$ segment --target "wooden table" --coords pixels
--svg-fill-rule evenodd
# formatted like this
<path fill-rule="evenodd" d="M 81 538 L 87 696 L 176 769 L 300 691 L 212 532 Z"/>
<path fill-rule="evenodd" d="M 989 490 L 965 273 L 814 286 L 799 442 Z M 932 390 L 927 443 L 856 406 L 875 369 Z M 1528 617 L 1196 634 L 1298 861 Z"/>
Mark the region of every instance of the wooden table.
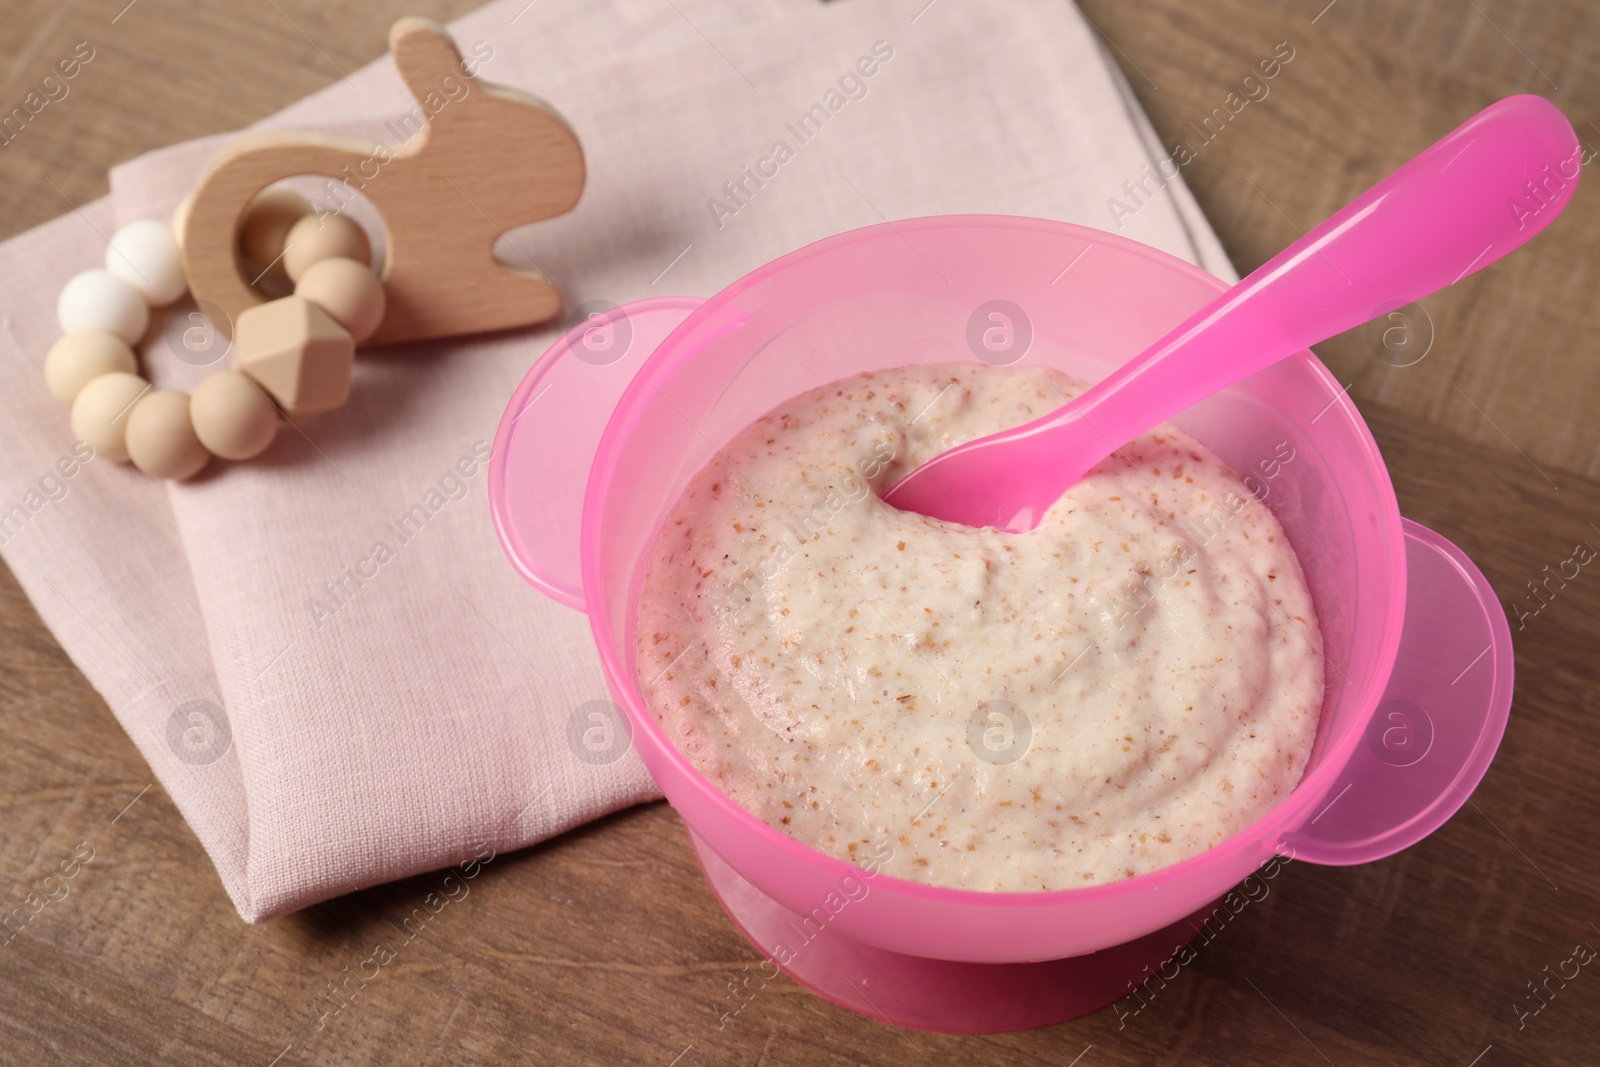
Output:
<path fill-rule="evenodd" d="M 135 748 L 41 624 L 9 573 L 0 580 L 0 706 L 7 743 L 0 750 L 0 891 L 18 901 L 57 863 L 56 842 L 93 841 L 95 861 L 0 954 L 0 1059 L 8 1063 L 119 1063 L 962 1064 L 1592 1064 L 1600 1017 L 1600 967 L 1556 983 L 1536 1016 L 1527 985 L 1557 971 L 1579 945 L 1600 946 L 1600 792 L 1595 788 L 1600 576 L 1587 568 L 1517 634 L 1517 701 L 1500 755 L 1468 806 L 1428 840 L 1389 860 L 1352 869 L 1292 866 L 1136 1018 L 1106 1012 L 1045 1030 L 972 1038 L 901 1032 L 846 1013 L 780 979 L 720 1030 L 726 982 L 757 956 L 725 919 L 699 876 L 677 818 L 664 804 L 633 810 L 489 865 L 470 893 L 319 1030 L 325 992 L 440 881 L 433 875 L 365 891 L 256 928 L 239 922 L 195 839 L 158 786 L 113 821 L 151 779 Z M 1473 111 L 1510 92 L 1542 92 L 1563 106 L 1590 144 L 1600 148 L 1600 9 L 1585 0 L 1456 0 L 1428 5 L 1302 0 L 1257 6 L 1238 0 L 1084 1 L 1166 141 L 1184 138 L 1278 42 L 1289 41 L 1296 60 L 1183 171 L 1236 263 L 1247 270 Z M 1425 302 L 1436 337 L 1425 359 L 1402 369 L 1380 362 L 1360 331 L 1320 346 L 1323 359 L 1350 388 L 1384 449 L 1405 513 L 1445 533 L 1472 554 L 1508 605 L 1525 601 L 1526 583 L 1585 543 L 1600 546 L 1600 365 L 1593 340 L 1600 329 L 1600 193 L 1584 190 L 1558 225 L 1526 251 Z M 399 14 L 459 15 L 472 1 L 322 5 L 302 0 L 250 4 L 142 0 L 110 24 L 124 0 L 18 0 L 0 40 L 0 101 L 18 101 L 49 65 L 87 36 L 98 55 L 57 112 L 0 154 L 0 204 L 9 235 L 105 192 L 108 165 L 174 141 L 237 127 L 283 106 L 384 51 L 386 27 Z"/>

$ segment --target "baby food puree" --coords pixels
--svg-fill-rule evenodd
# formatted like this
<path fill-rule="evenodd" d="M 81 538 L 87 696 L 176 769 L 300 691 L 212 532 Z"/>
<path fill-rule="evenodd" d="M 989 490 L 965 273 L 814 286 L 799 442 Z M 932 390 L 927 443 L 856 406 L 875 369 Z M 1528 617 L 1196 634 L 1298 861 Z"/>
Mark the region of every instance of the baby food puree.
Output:
<path fill-rule="evenodd" d="M 637 669 L 644 695 L 671 740 L 719 788 L 749 812 L 815 849 L 907 879 L 954 888 L 1015 891 L 1062 889 L 1138 876 L 1204 851 L 1259 817 L 1295 787 L 1307 760 L 1324 691 L 1317 619 L 1295 555 L 1275 517 L 1223 463 L 1187 434 L 1164 425 L 1126 446 L 1071 489 L 1028 534 L 948 524 L 887 506 L 879 494 L 913 467 L 962 442 L 1039 417 L 1084 388 L 1051 369 L 949 363 L 861 374 L 796 396 L 736 436 L 691 482 L 662 526 L 639 598 Z"/>

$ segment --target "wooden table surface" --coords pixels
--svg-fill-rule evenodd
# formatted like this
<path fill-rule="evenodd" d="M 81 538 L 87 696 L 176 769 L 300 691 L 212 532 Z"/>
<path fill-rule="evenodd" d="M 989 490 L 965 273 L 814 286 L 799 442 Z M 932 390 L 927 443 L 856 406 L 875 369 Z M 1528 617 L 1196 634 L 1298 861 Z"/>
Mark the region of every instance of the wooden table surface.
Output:
<path fill-rule="evenodd" d="M 436 887 L 438 875 L 378 887 L 254 928 L 239 922 L 198 843 L 158 786 L 112 823 L 151 777 L 110 713 L 41 624 L 9 572 L 0 577 L 0 798 L 0 894 L 20 901 L 59 859 L 43 842 L 93 840 L 97 858 L 0 953 L 0 1061 L 22 1064 L 244 1063 L 817 1064 L 1481 1064 L 1595 1064 L 1600 1023 L 1600 970 L 1585 967 L 1535 1001 L 1528 990 L 1600 938 L 1597 703 L 1600 576 L 1586 568 L 1517 635 L 1517 697 L 1502 749 L 1471 803 L 1429 839 L 1389 860 L 1349 869 L 1294 864 L 1136 1018 L 1106 1012 L 1041 1030 L 976 1038 L 904 1032 L 851 1015 L 780 979 L 720 1030 L 727 981 L 758 956 L 725 919 L 700 877 L 677 818 L 664 804 L 631 810 L 488 866 L 463 906 L 384 970 L 349 1008 L 318 1029 L 316 1007 L 328 984 L 365 957 L 374 939 Z M 1588 0 L 1465 0 L 1385 5 L 1359 0 L 1246 3 L 1242 0 L 1084 1 L 1166 142 L 1184 137 L 1278 41 L 1290 41 L 1296 61 L 1183 172 L 1240 270 L 1247 270 L 1478 108 L 1510 92 L 1543 93 L 1562 105 L 1589 144 L 1600 148 L 1600 8 Z M 1507 605 L 1528 604 L 1526 583 L 1600 538 L 1600 365 L 1593 340 L 1600 329 L 1600 191 L 1584 188 L 1560 223 L 1527 250 L 1424 302 L 1435 338 L 1424 360 L 1404 368 L 1380 361 L 1360 330 L 1320 346 L 1321 357 L 1350 389 L 1383 449 L 1404 511 L 1469 551 Z M 111 25 L 124 0 L 11 0 L 0 41 L 0 102 L 19 101 L 54 60 L 91 35 L 98 55 L 58 111 L 0 154 L 0 229 L 14 234 L 105 192 L 108 165 L 175 141 L 234 128 L 282 107 L 384 51 L 387 25 L 403 12 L 453 18 L 472 3 L 140 0 Z"/>

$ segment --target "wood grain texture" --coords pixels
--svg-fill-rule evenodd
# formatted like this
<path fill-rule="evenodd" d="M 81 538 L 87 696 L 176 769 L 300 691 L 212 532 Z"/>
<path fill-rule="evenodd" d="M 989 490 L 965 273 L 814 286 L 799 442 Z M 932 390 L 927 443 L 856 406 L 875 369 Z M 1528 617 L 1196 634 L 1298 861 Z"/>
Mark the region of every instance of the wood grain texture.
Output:
<path fill-rule="evenodd" d="M 1112 1011 L 1038 1031 L 972 1039 L 899 1032 L 841 1011 L 780 979 L 719 1030 L 727 982 L 757 957 L 725 920 L 700 879 L 676 816 L 660 805 L 619 814 L 525 853 L 495 857 L 414 941 L 399 931 L 443 873 L 361 892 L 257 928 L 239 923 L 198 845 L 110 714 L 43 628 L 9 574 L 0 579 L 0 787 L 0 893 L 18 903 L 84 841 L 94 850 L 69 887 L 0 948 L 0 1062 L 94 1064 L 867 1064 L 1125 1065 L 1144 1064 L 1593 1064 L 1600 1025 L 1600 975 L 1585 967 L 1520 1028 L 1512 1003 L 1584 942 L 1600 947 L 1600 792 L 1595 788 L 1600 576 L 1586 570 L 1517 632 L 1518 695 L 1501 753 L 1469 805 L 1430 839 L 1388 861 L 1343 870 L 1293 863 L 1147 1007 L 1129 1018 Z M 1600 12 L 1585 0 L 1389 5 L 1347 0 L 1250 5 L 1241 0 L 1084 1 L 1165 141 L 1183 138 L 1279 41 L 1291 41 L 1297 56 L 1183 171 L 1240 269 L 1245 271 L 1490 100 L 1518 90 L 1549 94 L 1594 141 Z M 1403 369 L 1379 361 L 1361 330 L 1321 346 L 1322 357 L 1351 389 L 1389 461 L 1404 512 L 1455 540 L 1476 559 L 1508 607 L 1580 540 L 1600 547 L 1600 368 L 1590 352 L 1600 313 L 1594 297 L 1600 194 L 1583 188 L 1562 222 L 1521 252 L 1425 303 L 1435 336 L 1426 358 Z M 0 101 L 19 99 L 45 69 L 87 37 L 98 51 L 67 97 L 0 153 L 0 205 L 10 234 L 105 192 L 105 167 L 139 152 L 257 119 L 384 52 L 388 24 L 407 12 L 449 19 L 470 3 L 236 4 L 141 0 L 112 26 L 113 3 L 16 3 L 0 46 Z M 368 965 L 379 942 L 395 956 L 337 1013 L 328 988 Z"/>
<path fill-rule="evenodd" d="M 562 214 L 576 205 L 584 184 L 584 158 L 575 134 L 560 116 L 532 96 L 478 80 L 443 27 L 420 17 L 398 19 L 390 33 L 390 50 L 417 103 L 395 123 L 411 137 L 398 146 L 314 133 L 265 131 L 243 135 L 221 149 L 198 181 L 181 240 L 186 272 L 195 301 L 221 308 L 217 329 L 229 336 L 239 315 L 269 298 L 250 284 L 258 265 L 247 269 L 236 251 L 238 222 L 256 195 L 275 182 L 303 174 L 342 181 L 343 195 L 365 194 L 381 214 L 388 246 L 380 272 L 386 295 L 385 318 L 366 343 L 376 345 L 527 326 L 548 320 L 560 312 L 562 296 L 533 263 L 509 267 L 494 260 L 494 244 L 508 229 Z"/>

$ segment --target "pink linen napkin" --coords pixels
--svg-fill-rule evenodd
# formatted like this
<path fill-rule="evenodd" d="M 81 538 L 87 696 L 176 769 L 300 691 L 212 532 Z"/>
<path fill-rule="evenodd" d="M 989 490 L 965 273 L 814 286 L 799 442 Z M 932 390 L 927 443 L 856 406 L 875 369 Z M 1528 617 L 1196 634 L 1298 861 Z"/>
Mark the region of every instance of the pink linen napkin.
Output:
<path fill-rule="evenodd" d="M 266 456 L 170 486 L 101 460 L 76 461 L 65 412 L 45 392 L 38 364 L 56 334 L 53 299 L 68 276 L 102 262 L 105 235 L 132 218 L 168 216 L 223 138 L 153 152 L 113 171 L 113 195 L 0 246 L 0 276 L 14 295 L 0 329 L 0 442 L 12 460 L 0 474 L 0 510 L 20 504 L 22 519 L 0 529 L 0 550 L 58 639 L 102 694 L 196 832 L 242 917 L 255 922 L 369 884 L 536 842 L 606 812 L 658 795 L 632 752 L 603 763 L 569 745 L 569 724 L 608 696 L 582 617 L 524 587 L 501 557 L 482 488 L 488 445 L 512 388 L 558 332 L 552 328 L 362 351 L 347 407 L 285 429 Z M 1117 229 L 1106 202 L 1164 153 L 1095 33 L 1070 6 L 1044 0 L 1005 0 L 975 8 L 908 3 L 700 0 L 644 14 L 624 2 L 559 6 L 500 0 L 450 27 L 464 51 L 481 42 L 492 52 L 480 75 L 549 99 L 579 132 L 590 180 L 574 213 L 508 234 L 513 247 L 560 281 L 570 306 L 675 293 L 707 295 L 769 259 L 834 232 L 891 218 L 967 211 L 1037 215 Z M 387 58 L 354 72 L 263 125 L 332 129 L 378 138 L 411 100 Z M 1121 231 L 1231 278 L 1231 267 L 1179 178 L 1121 222 Z M 145 344 L 145 369 L 158 385 L 189 388 L 212 369 L 179 361 L 169 341 L 187 325 L 184 307 Z M 781 140 L 792 141 L 793 158 L 752 196 L 732 199 L 724 186 Z M 814 105 L 842 99 L 822 130 L 799 144 L 785 125 Z M 872 77 L 850 76 L 864 55 L 880 57 Z"/>

